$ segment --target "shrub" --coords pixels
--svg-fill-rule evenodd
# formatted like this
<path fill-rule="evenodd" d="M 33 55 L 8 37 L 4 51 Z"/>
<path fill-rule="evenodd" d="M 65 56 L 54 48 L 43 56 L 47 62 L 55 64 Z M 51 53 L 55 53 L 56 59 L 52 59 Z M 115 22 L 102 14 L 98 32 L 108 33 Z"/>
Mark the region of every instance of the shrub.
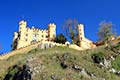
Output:
<path fill-rule="evenodd" d="M 101 52 L 97 53 L 96 53 L 92 55 L 92 60 L 93 58 L 94 63 L 99 63 L 104 61 L 104 54 Z"/>
<path fill-rule="evenodd" d="M 11 66 L 8 73 L 5 77 L 4 80 L 14 80 L 15 75 L 20 71 L 20 67 L 19 69 L 18 65 L 14 65 L 12 68 Z"/>
<path fill-rule="evenodd" d="M 23 65 L 21 68 L 19 65 L 15 65 L 9 69 L 8 73 L 5 77 L 4 80 L 31 80 L 31 74 L 30 67 L 27 65 Z"/>
<path fill-rule="evenodd" d="M 112 61 L 112 67 L 116 69 L 116 70 L 120 70 L 120 56 L 119 56 L 117 57 L 116 58 L 116 59 Z"/>
<path fill-rule="evenodd" d="M 63 34 L 59 34 L 55 39 L 54 41 L 58 43 L 60 43 L 65 44 L 65 43 L 67 40 Z"/>
<path fill-rule="evenodd" d="M 76 57 L 70 54 L 70 53 L 66 53 L 62 55 L 61 60 L 61 66 L 64 70 L 65 69 L 68 67 L 70 68 L 73 67 L 74 64 L 76 60 Z"/>

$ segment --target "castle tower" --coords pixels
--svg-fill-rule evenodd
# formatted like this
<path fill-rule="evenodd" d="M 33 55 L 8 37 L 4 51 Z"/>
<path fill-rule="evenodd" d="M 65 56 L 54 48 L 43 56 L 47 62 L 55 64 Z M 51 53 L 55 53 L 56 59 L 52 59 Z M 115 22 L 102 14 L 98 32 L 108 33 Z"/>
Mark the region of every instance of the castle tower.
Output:
<path fill-rule="evenodd" d="M 23 20 L 19 22 L 19 28 L 18 32 L 15 32 L 14 35 L 13 39 L 12 48 L 13 50 L 25 47 L 32 44 L 33 43 L 37 42 L 38 41 L 44 41 L 49 40 L 50 41 L 54 40 L 54 39 L 56 36 L 56 25 L 54 24 L 49 24 L 48 26 L 48 30 L 43 30 L 42 28 L 42 30 L 35 28 L 30 28 L 27 26 L 27 22 Z"/>
<path fill-rule="evenodd" d="M 78 27 L 78 33 L 79 39 L 80 41 L 84 40 L 85 36 L 84 35 L 84 25 L 83 24 L 79 24 Z"/>
<path fill-rule="evenodd" d="M 14 35 L 12 45 L 11 44 L 12 50 L 15 50 L 17 48 L 17 44 L 18 34 L 17 32 L 14 32 Z"/>
<path fill-rule="evenodd" d="M 49 41 L 53 40 L 56 36 L 56 25 L 54 24 L 49 24 L 48 27 L 48 40 L 51 40 Z"/>
<path fill-rule="evenodd" d="M 23 44 L 27 43 L 25 41 L 25 36 L 26 34 L 25 35 L 26 31 L 27 22 L 23 20 L 19 22 L 19 26 L 18 39 L 17 49 L 23 46 Z"/>
<path fill-rule="evenodd" d="M 14 32 L 14 36 L 13 41 L 15 41 L 18 37 L 18 33 L 16 32 Z"/>
<path fill-rule="evenodd" d="M 19 22 L 19 32 L 25 30 L 27 25 L 27 22 L 23 20 Z"/>
<path fill-rule="evenodd" d="M 84 33 L 84 25 L 83 24 L 79 24 L 78 27 L 78 34 L 79 42 L 79 46 L 82 47 L 83 42 L 85 38 Z"/>

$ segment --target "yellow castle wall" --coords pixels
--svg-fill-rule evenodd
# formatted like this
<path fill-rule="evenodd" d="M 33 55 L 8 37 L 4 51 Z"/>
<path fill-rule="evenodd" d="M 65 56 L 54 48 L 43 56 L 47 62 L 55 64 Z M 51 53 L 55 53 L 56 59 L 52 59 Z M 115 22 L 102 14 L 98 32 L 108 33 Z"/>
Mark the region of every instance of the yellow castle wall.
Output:
<path fill-rule="evenodd" d="M 50 43 L 57 46 L 67 46 L 65 44 L 61 44 L 49 41 L 38 41 L 40 42 L 33 43 L 30 45 L 20 48 L 16 50 L 14 50 L 10 52 L 4 54 L 0 56 L 0 60 L 9 58 L 11 56 L 18 54 L 24 54 L 33 49 L 37 48 L 39 44 L 44 43 L 42 44 L 47 44 L 45 43 L 50 44 Z"/>
<path fill-rule="evenodd" d="M 0 60 L 6 59 L 17 54 L 24 54 L 33 49 L 37 48 L 39 44 L 43 43 L 44 44 L 51 44 L 55 46 L 55 45 L 58 46 L 64 46 L 62 47 L 67 46 L 70 48 L 77 50 L 86 50 L 76 45 L 72 44 L 68 46 L 68 45 L 58 43 L 49 41 L 38 41 L 40 42 L 33 43 L 30 45 L 28 45 L 24 47 L 20 48 L 16 50 L 14 50 L 10 52 L 4 54 L 0 56 Z"/>
<path fill-rule="evenodd" d="M 56 37 L 56 25 L 54 24 L 49 24 L 48 26 L 48 30 L 42 30 L 34 28 L 34 27 L 30 29 L 31 28 L 27 27 L 27 22 L 25 21 L 20 21 L 19 24 L 19 32 L 18 33 L 16 32 L 14 33 L 13 44 L 14 46 L 14 42 L 16 38 L 17 40 L 17 48 L 15 49 L 18 49 L 25 46 L 29 45 L 34 41 L 32 40 L 36 40 L 36 43 L 38 41 L 42 41 L 51 40 Z M 18 39 L 18 34 L 20 34 L 20 36 Z"/>
<path fill-rule="evenodd" d="M 18 32 L 20 33 L 14 32 L 13 42 L 13 46 L 15 43 L 14 43 L 17 38 L 17 45 L 18 45 L 16 49 L 17 50 L 12 51 L 1 56 L 0 55 L 0 59 L 5 59 L 16 54 L 24 53 L 24 52 L 26 53 L 31 50 L 35 48 L 37 48 L 37 46 L 41 43 L 52 43 L 53 45 L 60 46 L 66 46 L 68 45 L 56 43 L 51 41 L 52 39 L 56 37 L 56 25 L 54 24 L 49 24 L 48 26 L 48 30 L 42 30 L 34 28 L 34 27 L 30 29 L 31 28 L 27 27 L 27 22 L 23 21 L 20 21 L 19 25 L 19 29 Z M 79 24 L 78 27 L 79 44 L 79 46 L 72 44 L 69 45 L 69 49 L 70 48 L 78 50 L 84 50 L 94 48 L 97 46 L 95 45 L 94 45 L 92 41 L 91 41 L 86 38 L 85 39 L 84 30 L 84 26 L 83 24 Z M 34 37 L 35 37 L 37 41 L 32 43 L 31 42 L 33 41 Z M 34 36 L 36 33 L 36 37 Z M 21 36 L 18 35 L 20 34 Z"/>
<path fill-rule="evenodd" d="M 92 41 L 91 41 L 86 38 L 85 39 L 84 29 L 84 25 L 83 24 L 79 24 L 78 27 L 78 32 L 79 42 L 79 46 L 85 49 L 89 49 L 97 47 L 95 46 L 97 45 L 94 45 Z"/>

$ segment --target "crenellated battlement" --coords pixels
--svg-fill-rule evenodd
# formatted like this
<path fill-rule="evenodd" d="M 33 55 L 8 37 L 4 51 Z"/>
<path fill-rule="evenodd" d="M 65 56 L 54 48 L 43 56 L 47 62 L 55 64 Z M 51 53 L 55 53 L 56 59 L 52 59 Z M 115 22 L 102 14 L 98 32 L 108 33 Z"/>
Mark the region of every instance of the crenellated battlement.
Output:
<path fill-rule="evenodd" d="M 27 22 L 23 20 L 19 22 L 19 25 L 27 25 Z"/>
<path fill-rule="evenodd" d="M 56 36 L 56 25 L 54 23 L 50 23 L 48 26 L 48 30 L 44 29 L 39 29 L 34 27 L 34 26 L 31 28 L 27 27 L 27 22 L 23 20 L 19 22 L 19 29 L 17 34 L 16 32 L 13 39 L 12 48 L 13 50 L 18 49 L 25 46 L 29 45 L 34 42 L 41 41 L 51 40 L 55 38 Z"/>
<path fill-rule="evenodd" d="M 0 56 L 0 59 L 5 59 L 16 54 L 19 54 L 26 53 L 31 50 L 38 47 L 38 45 L 42 43 L 43 44 L 50 44 L 58 46 L 68 46 L 67 44 L 63 44 L 52 42 L 52 41 L 56 36 L 56 25 L 53 23 L 48 24 L 48 30 L 40 29 L 33 27 L 31 28 L 27 27 L 27 22 L 22 20 L 22 21 L 19 22 L 19 28 L 18 32 L 14 32 L 14 34 L 12 46 L 13 51 L 6 53 Z M 69 49 L 70 48 L 78 50 L 84 50 L 89 49 L 97 47 L 96 46 L 93 42 L 86 38 L 85 39 L 84 29 L 84 25 L 82 24 L 78 24 L 78 34 L 79 46 L 72 44 L 69 45 Z"/>
<path fill-rule="evenodd" d="M 47 25 L 51 27 L 52 25 L 52 27 L 57 26 L 53 23 L 49 23 L 51 24 Z"/>

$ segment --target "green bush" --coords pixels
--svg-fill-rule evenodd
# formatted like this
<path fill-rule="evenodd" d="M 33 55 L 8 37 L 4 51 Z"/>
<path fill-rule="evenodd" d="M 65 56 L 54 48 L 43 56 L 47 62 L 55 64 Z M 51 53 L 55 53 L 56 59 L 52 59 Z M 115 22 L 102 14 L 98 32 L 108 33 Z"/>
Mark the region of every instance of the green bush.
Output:
<path fill-rule="evenodd" d="M 14 65 L 14 66 L 10 68 L 7 74 L 4 79 L 5 80 L 31 80 L 31 75 L 32 71 L 31 73 L 30 68 L 28 65 L 23 65 L 22 67 L 19 65 Z"/>
<path fill-rule="evenodd" d="M 116 69 L 116 70 L 120 70 L 120 56 L 119 56 L 117 57 L 116 58 L 113 62 L 112 60 L 112 67 Z"/>
<path fill-rule="evenodd" d="M 94 63 L 99 63 L 104 61 L 104 54 L 101 52 L 97 53 L 96 53 L 92 55 L 92 60 L 93 58 Z"/>
<path fill-rule="evenodd" d="M 58 43 L 60 43 L 65 44 L 65 43 L 67 40 L 63 34 L 59 34 L 55 39 L 54 41 Z"/>
<path fill-rule="evenodd" d="M 68 67 L 70 68 L 73 67 L 74 63 L 75 65 L 76 57 L 70 54 L 71 53 L 66 53 L 62 55 L 61 60 L 61 66 L 64 70 L 65 69 Z"/>
<path fill-rule="evenodd" d="M 20 67 L 19 69 L 18 65 L 14 65 L 14 66 L 10 68 L 8 74 L 5 76 L 4 80 L 14 80 L 15 75 L 20 71 Z"/>

